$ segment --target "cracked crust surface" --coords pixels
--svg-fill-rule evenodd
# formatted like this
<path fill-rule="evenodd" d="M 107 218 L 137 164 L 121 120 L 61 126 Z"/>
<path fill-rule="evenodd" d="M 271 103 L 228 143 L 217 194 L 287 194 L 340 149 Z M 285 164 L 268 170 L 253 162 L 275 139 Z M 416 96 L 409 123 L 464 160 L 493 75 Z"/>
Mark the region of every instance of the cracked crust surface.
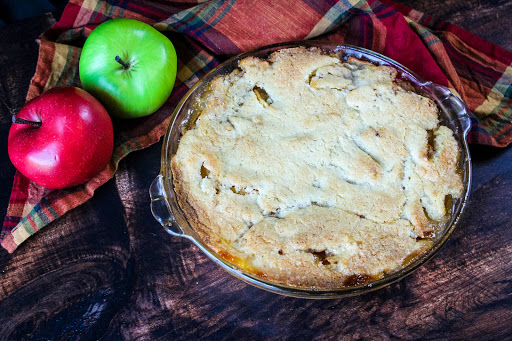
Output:
<path fill-rule="evenodd" d="M 450 128 L 439 125 L 438 108 L 432 100 L 404 89 L 395 83 L 396 69 L 386 66 L 377 66 L 352 58 L 345 61 L 316 49 L 292 48 L 275 52 L 266 60 L 249 57 L 239 62 L 239 70 L 214 79 L 198 104 L 202 111 L 193 127 L 184 134 L 171 164 L 178 200 L 189 221 L 209 246 L 242 268 L 277 282 L 300 287 L 333 288 L 360 283 L 399 269 L 413 257 L 425 251 L 432 244 L 429 240 L 449 216 L 445 201 L 462 196 L 462 178 L 457 170 L 459 148 Z"/>

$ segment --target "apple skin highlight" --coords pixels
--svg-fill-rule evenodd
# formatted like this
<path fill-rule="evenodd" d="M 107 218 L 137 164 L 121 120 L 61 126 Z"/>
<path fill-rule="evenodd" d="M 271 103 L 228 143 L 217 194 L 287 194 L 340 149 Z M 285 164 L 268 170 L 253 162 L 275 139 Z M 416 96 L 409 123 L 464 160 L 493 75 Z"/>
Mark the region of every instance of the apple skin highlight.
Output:
<path fill-rule="evenodd" d="M 86 182 L 107 167 L 113 151 L 113 128 L 111 119 L 106 110 L 99 101 L 82 89 L 74 87 L 57 87 L 47 91 L 40 96 L 26 103 L 16 116 L 24 120 L 34 122 L 41 122 L 40 126 L 29 124 L 13 123 L 10 129 L 8 139 L 8 154 L 13 165 L 25 176 L 41 186 L 53 189 L 68 188 Z"/>

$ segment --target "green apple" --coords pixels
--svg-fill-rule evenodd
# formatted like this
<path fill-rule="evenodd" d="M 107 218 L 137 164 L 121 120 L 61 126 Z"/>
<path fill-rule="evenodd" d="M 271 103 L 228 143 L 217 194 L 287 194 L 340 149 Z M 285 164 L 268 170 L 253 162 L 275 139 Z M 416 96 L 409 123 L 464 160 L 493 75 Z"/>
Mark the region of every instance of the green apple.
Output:
<path fill-rule="evenodd" d="M 83 88 L 96 97 L 106 108 L 110 115 L 120 118 L 135 118 L 149 115 L 156 111 L 168 99 L 175 82 L 177 67 L 177 61 L 176 52 L 173 45 L 167 37 L 149 25 L 139 21 L 130 19 L 112 19 L 101 24 L 91 32 L 84 45 L 79 64 L 79 74 Z"/>

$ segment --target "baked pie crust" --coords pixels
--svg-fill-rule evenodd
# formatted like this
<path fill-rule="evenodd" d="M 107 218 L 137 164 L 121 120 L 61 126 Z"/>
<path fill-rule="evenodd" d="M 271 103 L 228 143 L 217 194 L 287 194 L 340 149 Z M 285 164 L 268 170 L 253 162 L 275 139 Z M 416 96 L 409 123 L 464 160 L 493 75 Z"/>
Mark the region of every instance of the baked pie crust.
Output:
<path fill-rule="evenodd" d="M 451 214 L 451 199 L 462 196 L 462 178 L 458 169 L 459 147 L 450 129 L 440 124 L 438 108 L 432 100 L 407 89 L 397 78 L 397 70 L 388 66 L 377 66 L 361 60 L 323 53 L 320 49 L 299 47 L 280 50 L 271 54 L 267 60 L 250 57 L 240 60 L 238 70 L 213 80 L 196 104 L 200 113 L 193 127 L 183 135 L 171 164 L 178 201 L 191 225 L 206 243 L 220 255 L 245 270 L 275 282 L 298 287 L 330 289 L 361 284 L 399 269 L 429 248 L 436 233 L 440 231 Z"/>

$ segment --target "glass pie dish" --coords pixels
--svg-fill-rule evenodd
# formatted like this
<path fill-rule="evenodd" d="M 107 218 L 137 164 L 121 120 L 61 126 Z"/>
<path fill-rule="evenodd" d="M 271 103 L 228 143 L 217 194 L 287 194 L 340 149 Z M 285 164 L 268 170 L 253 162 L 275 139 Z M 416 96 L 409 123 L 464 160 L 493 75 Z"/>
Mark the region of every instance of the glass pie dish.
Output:
<path fill-rule="evenodd" d="M 278 44 L 272 45 L 238 55 L 221 64 L 206 75 L 191 88 L 176 107 L 164 138 L 161 161 L 161 171 L 150 187 L 151 209 L 154 216 L 172 236 L 187 238 L 200 248 L 207 256 L 234 276 L 259 288 L 283 295 L 304 298 L 336 298 L 355 295 L 379 289 L 405 277 L 431 258 L 446 242 L 458 224 L 467 202 L 470 188 L 471 166 L 467 137 L 471 124 L 468 110 L 463 102 L 459 99 L 447 88 L 422 79 L 400 64 L 375 52 L 358 47 L 328 42 L 305 41 Z M 239 61 L 250 56 L 264 59 L 277 50 L 302 46 L 307 48 L 316 47 L 329 54 L 341 54 L 343 58 L 354 57 L 374 64 L 391 66 L 398 71 L 398 79 L 412 85 L 414 91 L 433 100 L 438 105 L 440 123 L 450 128 L 459 145 L 460 152 L 458 168 L 461 174 L 463 183 L 463 191 L 460 197 L 449 202 L 449 218 L 433 240 L 432 247 L 399 269 L 380 278 L 359 285 L 328 289 L 309 288 L 289 286 L 274 282 L 258 276 L 225 259 L 205 243 L 188 221 L 178 201 L 173 182 L 173 174 L 171 170 L 171 158 L 176 154 L 181 136 L 189 129 L 193 127 L 195 121 L 200 112 L 196 107 L 196 98 L 202 94 L 208 85 L 215 77 L 228 74 L 238 68 Z"/>

